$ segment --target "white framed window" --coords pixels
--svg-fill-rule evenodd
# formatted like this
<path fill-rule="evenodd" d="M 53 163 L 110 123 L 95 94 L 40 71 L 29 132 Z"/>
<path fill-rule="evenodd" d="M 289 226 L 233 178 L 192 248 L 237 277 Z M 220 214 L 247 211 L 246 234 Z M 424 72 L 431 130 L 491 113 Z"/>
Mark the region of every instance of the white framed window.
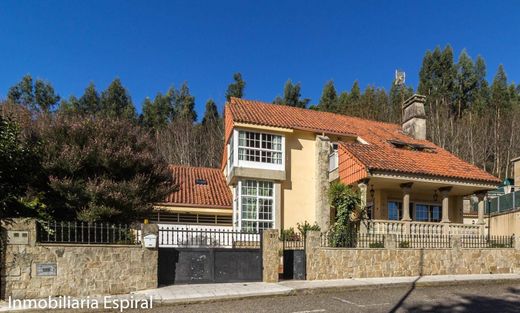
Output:
<path fill-rule="evenodd" d="M 230 161 L 233 160 L 232 165 L 255 168 L 279 170 L 284 170 L 284 161 L 285 137 L 281 135 L 263 132 L 257 132 L 246 130 L 239 130 L 235 129 L 233 134 L 234 140 L 230 140 L 230 154 Z"/>
<path fill-rule="evenodd" d="M 240 230 L 256 232 L 263 229 L 270 229 L 274 227 L 275 206 L 275 195 L 273 182 L 268 181 L 246 180 L 240 180 L 236 189 L 236 192 L 238 192 L 236 214 L 238 227 Z"/>

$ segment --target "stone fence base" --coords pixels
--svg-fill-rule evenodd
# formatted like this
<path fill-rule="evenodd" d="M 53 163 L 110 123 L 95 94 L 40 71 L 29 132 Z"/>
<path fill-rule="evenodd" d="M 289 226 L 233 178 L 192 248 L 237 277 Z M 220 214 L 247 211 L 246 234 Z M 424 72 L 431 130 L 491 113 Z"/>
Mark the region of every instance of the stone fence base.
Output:
<path fill-rule="evenodd" d="M 457 246 L 451 249 L 362 249 L 332 248 L 320 247 L 319 233 L 311 232 L 307 236 L 306 247 L 307 280 L 315 280 L 378 277 L 387 277 L 433 275 L 509 273 L 520 273 L 520 250 L 514 248 L 486 249 L 462 249 Z"/>
<path fill-rule="evenodd" d="M 10 296 L 15 299 L 42 298 L 58 296 L 70 296 L 74 297 L 129 293 L 133 291 L 157 287 L 157 265 L 158 251 L 153 249 L 145 249 L 141 246 L 119 245 L 52 244 L 42 244 L 36 243 L 36 228 L 35 221 L 25 219 L 2 225 L 3 239 L 1 278 L 1 296 L 5 299 Z M 6 244 L 5 233 L 10 230 L 23 231 L 28 231 L 28 244 Z"/>

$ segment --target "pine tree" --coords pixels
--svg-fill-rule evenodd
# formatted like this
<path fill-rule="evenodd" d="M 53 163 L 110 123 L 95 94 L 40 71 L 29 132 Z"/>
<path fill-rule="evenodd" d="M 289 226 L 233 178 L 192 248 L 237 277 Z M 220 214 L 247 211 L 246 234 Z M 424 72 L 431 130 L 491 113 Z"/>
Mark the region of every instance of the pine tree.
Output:
<path fill-rule="evenodd" d="M 467 53 L 466 50 L 462 50 L 458 62 L 456 66 L 457 68 L 455 93 L 456 95 L 457 116 L 458 118 L 462 117 L 462 113 L 467 109 L 472 106 L 475 96 L 477 89 L 477 77 L 475 71 L 475 67 L 472 60 Z"/>
<path fill-rule="evenodd" d="M 475 64 L 475 68 L 476 90 L 475 98 L 474 103 L 475 101 L 474 107 L 477 112 L 481 112 L 486 109 L 489 104 L 490 94 L 489 85 L 486 79 L 486 65 L 484 59 L 479 55 L 476 60 Z"/>
<path fill-rule="evenodd" d="M 507 78 L 505 71 L 502 64 L 500 64 L 493 80 L 491 88 L 491 99 L 493 106 L 497 109 L 504 109 L 509 107 L 510 103 L 510 94 L 508 89 Z"/>
<path fill-rule="evenodd" d="M 202 124 L 204 125 L 208 125 L 212 123 L 217 123 L 219 120 L 219 115 L 217 107 L 215 102 L 211 99 L 209 99 L 206 103 L 204 116 L 202 120 Z"/>
<path fill-rule="evenodd" d="M 108 117 L 119 118 L 119 117 L 126 118 L 131 120 L 135 120 L 135 108 L 133 104 L 130 96 L 126 89 L 123 86 L 119 78 L 116 78 L 109 86 L 106 90 L 102 92 L 100 101 L 101 105 L 101 114 Z"/>
<path fill-rule="evenodd" d="M 310 99 L 306 98 L 301 100 L 301 87 L 300 83 L 293 84 L 291 80 L 288 80 L 284 86 L 284 94 L 283 98 L 278 96 L 274 101 L 275 104 L 286 105 L 296 107 L 305 108 L 310 101 Z"/>
<path fill-rule="evenodd" d="M 60 96 L 56 94 L 52 85 L 48 82 L 38 79 L 33 83 L 33 78 L 29 75 L 25 75 L 19 83 L 9 89 L 8 94 L 8 100 L 14 103 L 22 105 L 34 112 L 50 112 L 55 104 L 59 103 Z"/>
<path fill-rule="evenodd" d="M 84 114 L 90 114 L 94 115 L 98 113 L 101 109 L 101 102 L 100 97 L 95 87 L 94 83 L 91 82 L 86 88 L 83 95 L 80 97 L 79 102 L 78 112 Z"/>
<path fill-rule="evenodd" d="M 334 86 L 334 82 L 330 79 L 325 85 L 322 91 L 322 93 L 318 106 L 320 111 L 335 112 L 337 108 L 337 95 L 336 90 Z"/>
<path fill-rule="evenodd" d="M 194 121 L 197 119 L 197 115 L 194 110 L 195 104 L 195 97 L 191 95 L 187 82 L 184 82 L 180 89 L 176 94 L 175 101 L 175 107 L 179 118 Z"/>
<path fill-rule="evenodd" d="M 242 74 L 238 72 L 233 75 L 234 82 L 230 84 L 229 84 L 228 88 L 226 92 L 226 100 L 229 101 L 231 97 L 240 98 L 242 98 L 244 94 L 244 91 L 246 83 L 245 82 L 242 78 Z"/>

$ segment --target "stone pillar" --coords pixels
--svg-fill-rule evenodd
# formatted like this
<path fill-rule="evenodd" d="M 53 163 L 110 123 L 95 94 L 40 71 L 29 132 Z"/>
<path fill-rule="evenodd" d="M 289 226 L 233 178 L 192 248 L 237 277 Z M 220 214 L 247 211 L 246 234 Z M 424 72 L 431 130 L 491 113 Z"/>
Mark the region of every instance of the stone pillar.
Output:
<path fill-rule="evenodd" d="M 409 182 L 411 183 L 405 183 L 400 185 L 401 188 L 403 192 L 403 203 L 402 212 L 403 212 L 401 220 L 402 221 L 408 222 L 412 220 L 410 216 L 410 194 L 413 183 Z"/>
<path fill-rule="evenodd" d="M 275 229 L 267 229 L 262 231 L 262 264 L 263 282 L 267 282 L 271 283 L 278 282 L 278 271 L 280 262 L 279 251 L 280 246 L 279 239 L 279 230 Z"/>
<path fill-rule="evenodd" d="M 275 217 L 274 228 L 277 229 L 283 229 L 282 225 L 282 194 L 281 183 L 279 182 L 275 182 L 274 185 L 274 194 L 276 195 L 274 201 L 274 219 Z"/>
<path fill-rule="evenodd" d="M 142 229 L 141 235 L 141 239 L 140 237 L 142 247 L 144 248 L 145 244 L 144 239 L 145 236 L 150 235 L 155 235 L 157 239 L 156 246 L 158 249 L 159 245 L 159 228 L 157 224 L 141 224 L 141 231 Z"/>
<path fill-rule="evenodd" d="M 520 250 L 520 239 L 518 235 L 513 235 L 513 248 L 517 250 Z"/>
<path fill-rule="evenodd" d="M 361 208 L 365 209 L 367 204 L 367 192 L 369 180 L 367 179 L 358 184 L 358 186 L 360 193 L 360 202 Z"/>
<path fill-rule="evenodd" d="M 328 192 L 330 185 L 328 177 L 329 158 L 330 150 L 330 139 L 326 136 L 318 135 L 316 136 L 315 151 L 315 196 L 316 194 L 315 213 L 316 221 L 323 232 L 327 231 L 330 226 L 330 206 L 328 200 Z"/>
<path fill-rule="evenodd" d="M 395 234 L 386 234 L 384 240 L 384 248 L 387 249 L 395 249 L 398 247 L 397 240 L 397 235 Z"/>
<path fill-rule="evenodd" d="M 478 201 L 478 224 L 480 225 L 484 225 L 484 219 L 485 199 L 486 193 L 484 192 L 480 192 L 476 194 Z"/>
<path fill-rule="evenodd" d="M 313 263 L 317 261 L 316 250 L 320 248 L 320 239 L 321 239 L 319 231 L 310 231 L 306 233 L 305 244 L 305 250 L 306 272 L 306 280 L 313 280 L 317 279 L 316 271 Z"/>
<path fill-rule="evenodd" d="M 449 216 L 449 192 L 451 191 L 452 187 L 442 187 L 444 188 L 439 188 L 439 191 L 441 195 L 442 199 L 442 218 L 441 222 L 444 223 L 450 223 Z"/>

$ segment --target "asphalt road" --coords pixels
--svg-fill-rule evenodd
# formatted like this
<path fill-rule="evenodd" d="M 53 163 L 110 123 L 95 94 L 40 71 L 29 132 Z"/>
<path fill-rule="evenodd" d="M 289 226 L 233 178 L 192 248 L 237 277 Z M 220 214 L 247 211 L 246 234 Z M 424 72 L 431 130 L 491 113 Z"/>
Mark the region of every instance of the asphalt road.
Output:
<path fill-rule="evenodd" d="M 124 312 L 139 313 L 168 313 L 172 312 L 189 313 L 209 312 L 213 313 L 254 312 L 316 313 L 339 312 L 459 312 L 498 312 L 503 313 L 520 312 L 520 284 L 512 285 L 487 285 L 469 285 L 438 287 L 404 287 L 357 291 L 347 291 L 264 298 L 259 298 L 186 305 L 156 306 L 152 309 L 142 310 L 128 310 Z"/>

